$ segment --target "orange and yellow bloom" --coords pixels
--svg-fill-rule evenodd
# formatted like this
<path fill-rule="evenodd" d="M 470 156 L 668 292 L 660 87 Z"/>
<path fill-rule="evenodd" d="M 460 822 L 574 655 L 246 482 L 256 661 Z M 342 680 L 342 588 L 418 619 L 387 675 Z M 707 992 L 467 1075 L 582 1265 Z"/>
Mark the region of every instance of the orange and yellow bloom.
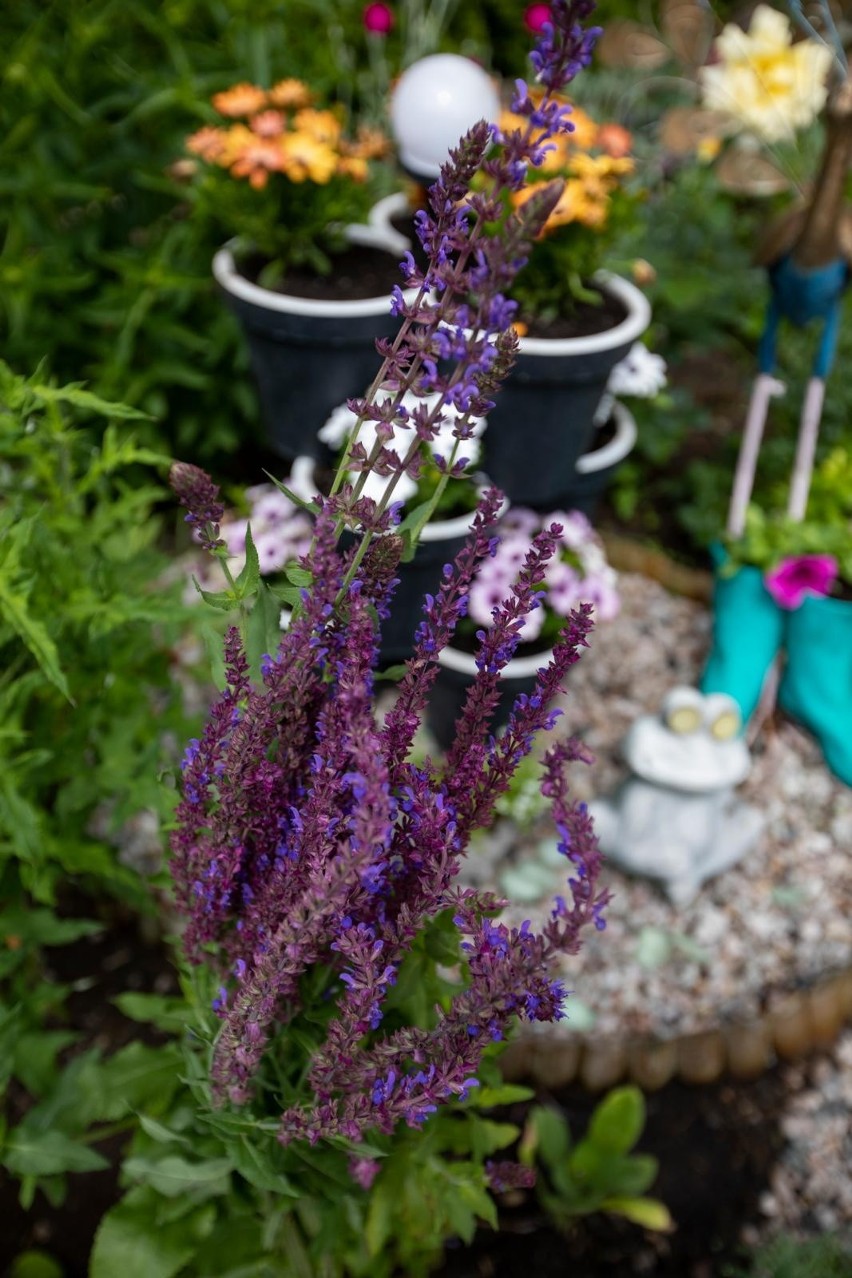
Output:
<path fill-rule="evenodd" d="M 580 224 L 594 230 L 602 230 L 608 219 L 611 199 L 625 177 L 635 169 L 631 155 L 632 137 L 628 130 L 616 123 L 599 124 L 578 107 L 572 107 L 570 118 L 574 128 L 573 132 L 561 135 L 552 143 L 536 173 L 543 179 L 562 177 L 565 181 L 564 189 L 542 233 L 545 237 L 560 226 Z M 524 128 L 526 120 L 506 111 L 500 121 L 502 130 Z M 532 182 L 512 197 L 515 207 L 521 206 L 536 190 L 537 182 Z"/>

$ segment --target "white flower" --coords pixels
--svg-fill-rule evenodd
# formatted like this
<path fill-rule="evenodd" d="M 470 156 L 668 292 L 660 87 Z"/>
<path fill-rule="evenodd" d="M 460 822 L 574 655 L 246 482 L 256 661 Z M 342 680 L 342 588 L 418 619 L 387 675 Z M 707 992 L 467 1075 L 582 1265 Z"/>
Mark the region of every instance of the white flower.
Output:
<path fill-rule="evenodd" d="M 607 392 L 616 396 L 632 396 L 646 398 L 652 398 L 666 385 L 667 379 L 666 363 L 662 356 L 652 353 L 642 342 L 636 342 L 626 356 L 612 369 L 607 385 Z"/>
<path fill-rule="evenodd" d="M 827 97 L 826 81 L 833 58 L 831 50 L 811 38 L 794 43 L 790 23 L 782 13 L 762 3 L 755 10 L 747 32 L 734 23 L 725 26 L 715 45 L 720 61 L 701 69 L 702 100 L 704 107 L 729 113 L 745 129 L 763 141 L 772 142 L 793 137 L 797 130 L 810 124 L 823 108 Z"/>
<path fill-rule="evenodd" d="M 459 442 L 453 432 L 461 415 L 450 405 L 441 410 L 443 419 L 438 426 L 435 436 L 427 444 L 434 458 L 449 459 L 454 446 L 458 443 L 457 459 L 466 458 L 469 467 L 475 465 L 479 460 L 481 449 L 478 441 L 487 424 L 484 418 L 473 419 L 471 437 Z M 357 417 L 344 403 L 334 409 L 318 433 L 319 439 L 333 449 L 342 448 L 355 428 Z M 385 446 L 401 458 L 410 451 L 413 429 L 402 416 L 394 423 L 391 435 L 385 441 Z M 419 396 L 407 391 L 403 398 L 402 406 L 408 415 L 421 403 L 431 411 L 439 403 L 440 395 Z M 387 486 L 390 477 L 369 473 L 362 494 L 379 501 Z M 405 502 L 416 493 L 417 484 L 404 474 L 393 488 L 393 500 Z M 365 420 L 358 431 L 358 441 L 369 455 L 376 441 L 376 424 Z M 352 471 L 349 476 L 353 483 L 358 479 L 358 472 Z"/>

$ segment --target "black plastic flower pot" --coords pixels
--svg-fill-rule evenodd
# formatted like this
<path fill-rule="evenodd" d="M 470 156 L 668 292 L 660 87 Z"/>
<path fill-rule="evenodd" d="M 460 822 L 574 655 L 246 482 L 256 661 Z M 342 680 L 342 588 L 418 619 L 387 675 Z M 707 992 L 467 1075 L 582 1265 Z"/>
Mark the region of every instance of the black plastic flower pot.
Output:
<path fill-rule="evenodd" d="M 374 344 L 378 338 L 394 336 L 400 321 L 390 314 L 390 294 L 358 300 L 320 300 L 299 297 L 262 288 L 239 273 L 231 248 L 225 247 L 214 257 L 213 274 L 245 333 L 262 412 L 272 448 L 288 462 L 300 455 L 321 456 L 317 433 L 333 409 L 351 397 L 363 395 L 377 373 L 380 361 Z M 400 242 L 387 242 L 376 228 L 357 228 L 365 232 L 364 247 L 383 248 L 390 257 L 401 257 Z"/>
<path fill-rule="evenodd" d="M 463 708 L 468 691 L 476 676 L 475 655 L 449 646 L 439 653 L 440 669 L 430 694 L 426 712 L 426 723 L 441 749 L 445 751 L 451 747 L 455 738 L 455 724 Z M 516 657 L 503 669 L 500 684 L 500 696 L 492 721 L 494 731 L 506 725 L 518 695 L 522 693 L 530 694 L 534 690 L 539 670 L 550 663 L 551 649 Z"/>
<path fill-rule="evenodd" d="M 436 594 L 441 584 L 444 565 L 452 562 L 465 544 L 466 536 L 473 518 L 473 514 L 425 525 L 412 561 L 400 564 L 396 575 L 399 580 L 391 601 L 390 616 L 382 622 L 380 660 L 383 665 L 396 664 L 409 658 L 414 652 L 414 637 L 421 620 L 425 596 Z"/>
<path fill-rule="evenodd" d="M 614 400 L 607 424 L 597 429 L 590 448 L 577 459 L 574 476 L 569 489 L 556 505 L 558 509 L 579 511 L 591 519 L 595 514 L 599 501 L 607 489 L 618 468 L 631 452 L 636 442 L 637 430 L 633 414 L 621 403 Z"/>
<path fill-rule="evenodd" d="M 621 322 L 606 331 L 585 336 L 559 339 L 521 337 L 517 362 L 496 397 L 495 406 L 489 413 L 485 442 L 488 474 L 514 503 L 542 510 L 555 507 L 569 493 L 575 479 L 577 461 L 593 443 L 596 413 L 613 367 L 623 358 L 650 322 L 650 306 L 643 293 L 626 280 L 602 273 L 596 279 L 600 287 L 624 304 L 627 314 Z"/>

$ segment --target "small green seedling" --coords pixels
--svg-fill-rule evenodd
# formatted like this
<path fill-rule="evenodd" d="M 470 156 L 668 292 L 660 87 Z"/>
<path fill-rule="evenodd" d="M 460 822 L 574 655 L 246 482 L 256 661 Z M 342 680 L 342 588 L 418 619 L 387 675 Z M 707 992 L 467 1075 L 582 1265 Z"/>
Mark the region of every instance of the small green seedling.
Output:
<path fill-rule="evenodd" d="M 565 1115 L 549 1106 L 534 1106 L 529 1114 L 519 1148 L 520 1160 L 528 1166 L 540 1165 L 537 1189 L 540 1202 L 558 1228 L 567 1230 L 577 1217 L 598 1211 L 618 1214 L 650 1230 L 667 1231 L 674 1227 L 668 1209 L 659 1201 L 644 1195 L 657 1175 L 657 1160 L 651 1156 L 631 1153 L 645 1125 L 645 1103 L 641 1091 L 632 1085 L 612 1090 L 594 1110 L 585 1137 L 573 1144 Z"/>

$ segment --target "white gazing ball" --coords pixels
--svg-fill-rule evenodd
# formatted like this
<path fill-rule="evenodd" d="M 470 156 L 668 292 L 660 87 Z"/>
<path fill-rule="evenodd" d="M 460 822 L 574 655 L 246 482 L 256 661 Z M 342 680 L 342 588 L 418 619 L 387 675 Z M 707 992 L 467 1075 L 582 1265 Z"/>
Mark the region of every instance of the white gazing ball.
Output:
<path fill-rule="evenodd" d="M 390 106 L 391 124 L 402 164 L 417 177 L 429 179 L 437 178 L 451 148 L 455 148 L 463 134 L 481 119 L 496 123 L 501 111 L 499 94 L 487 72 L 473 61 L 460 55 L 447 53 L 427 56 L 411 65 L 400 77 L 392 93 Z"/>

